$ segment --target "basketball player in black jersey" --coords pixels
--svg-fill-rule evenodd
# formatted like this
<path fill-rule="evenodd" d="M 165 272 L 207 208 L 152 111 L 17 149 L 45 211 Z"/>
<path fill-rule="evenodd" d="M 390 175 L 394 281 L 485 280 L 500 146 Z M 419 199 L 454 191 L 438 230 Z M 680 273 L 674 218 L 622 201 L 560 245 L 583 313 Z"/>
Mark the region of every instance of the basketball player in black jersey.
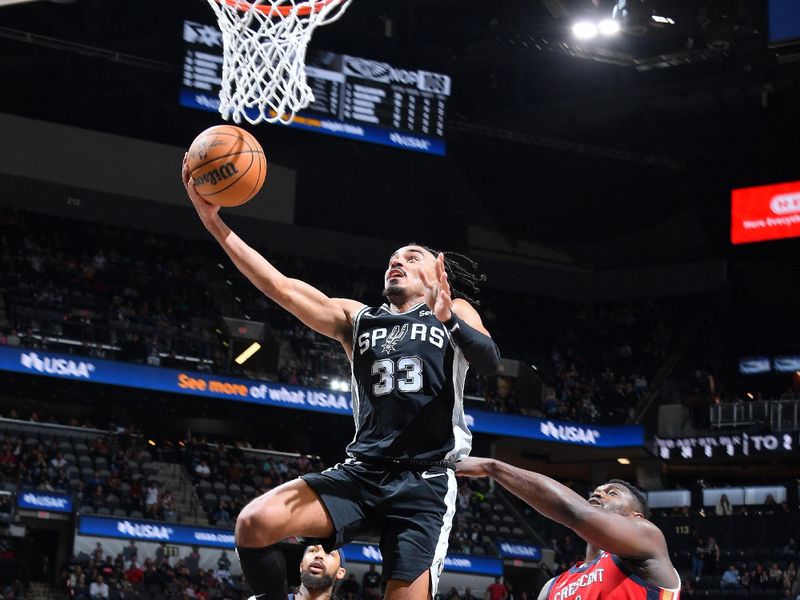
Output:
<path fill-rule="evenodd" d="M 352 398 L 356 430 L 346 461 L 322 473 L 308 475 L 275 488 L 247 505 L 237 518 L 235 537 L 243 572 L 259 600 L 286 600 L 285 565 L 276 544 L 289 536 L 302 536 L 321 544 L 327 552 L 339 547 L 366 531 L 380 531 L 387 600 L 427 600 L 436 594 L 455 507 L 456 490 L 453 462 L 469 453 L 472 437 L 465 423 L 462 401 L 463 384 L 468 365 L 485 374 L 496 372 L 500 355 L 475 309 L 463 298 L 453 298 L 452 278 L 475 286 L 474 262 L 446 261 L 444 255 L 418 245 L 408 245 L 391 254 L 383 285 L 388 304 L 371 308 L 355 300 L 330 298 L 304 281 L 286 277 L 230 230 L 219 217 L 218 208 L 204 201 L 195 191 L 184 159 L 182 180 L 200 219 L 242 273 L 267 296 L 313 329 L 340 342 L 352 364 Z"/>

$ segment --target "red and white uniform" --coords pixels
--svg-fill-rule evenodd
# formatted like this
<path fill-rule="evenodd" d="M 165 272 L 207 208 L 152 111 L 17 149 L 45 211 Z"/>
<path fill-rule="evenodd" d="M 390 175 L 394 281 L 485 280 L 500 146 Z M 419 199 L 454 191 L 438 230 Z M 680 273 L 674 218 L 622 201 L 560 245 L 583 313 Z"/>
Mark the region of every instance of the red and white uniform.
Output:
<path fill-rule="evenodd" d="M 666 589 L 650 584 L 631 572 L 617 556 L 602 551 L 597 558 L 589 563 L 582 563 L 557 576 L 550 585 L 546 598 L 551 600 L 679 600 L 679 589 Z"/>

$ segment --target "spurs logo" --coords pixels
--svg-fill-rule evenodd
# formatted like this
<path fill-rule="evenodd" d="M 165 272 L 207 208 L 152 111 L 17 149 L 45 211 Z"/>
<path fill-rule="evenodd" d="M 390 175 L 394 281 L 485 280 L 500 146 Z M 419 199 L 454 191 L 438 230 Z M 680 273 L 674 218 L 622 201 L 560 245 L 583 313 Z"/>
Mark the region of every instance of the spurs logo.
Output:
<path fill-rule="evenodd" d="M 382 346 L 383 352 L 388 355 L 396 349 L 396 345 L 404 339 L 408 331 L 408 324 L 404 324 L 402 328 L 398 325 L 394 326 Z"/>

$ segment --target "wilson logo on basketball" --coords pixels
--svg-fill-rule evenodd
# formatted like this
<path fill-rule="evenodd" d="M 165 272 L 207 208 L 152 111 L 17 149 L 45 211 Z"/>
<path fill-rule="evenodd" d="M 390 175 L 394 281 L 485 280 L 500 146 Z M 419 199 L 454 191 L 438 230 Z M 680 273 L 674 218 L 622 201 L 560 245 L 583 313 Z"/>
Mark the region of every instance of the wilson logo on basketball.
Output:
<path fill-rule="evenodd" d="M 238 170 L 233 162 L 228 162 L 219 167 L 202 174 L 196 178 L 195 185 L 207 183 L 214 185 L 229 178 L 238 173 Z"/>

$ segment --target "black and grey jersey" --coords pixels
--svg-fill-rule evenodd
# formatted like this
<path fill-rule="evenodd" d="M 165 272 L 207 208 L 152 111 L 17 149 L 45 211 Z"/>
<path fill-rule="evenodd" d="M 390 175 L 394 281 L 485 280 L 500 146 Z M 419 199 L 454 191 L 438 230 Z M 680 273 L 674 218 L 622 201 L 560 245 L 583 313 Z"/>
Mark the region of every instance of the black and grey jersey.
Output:
<path fill-rule="evenodd" d="M 463 407 L 463 388 L 468 365 L 461 351 L 451 339 L 448 331 L 425 304 L 420 304 L 403 313 L 393 313 L 387 305 L 363 308 L 355 317 L 353 326 L 352 401 L 356 432 L 353 440 L 347 449 L 348 454 L 394 459 L 453 460 L 468 454 L 471 448 L 471 434 L 466 425 Z"/>

